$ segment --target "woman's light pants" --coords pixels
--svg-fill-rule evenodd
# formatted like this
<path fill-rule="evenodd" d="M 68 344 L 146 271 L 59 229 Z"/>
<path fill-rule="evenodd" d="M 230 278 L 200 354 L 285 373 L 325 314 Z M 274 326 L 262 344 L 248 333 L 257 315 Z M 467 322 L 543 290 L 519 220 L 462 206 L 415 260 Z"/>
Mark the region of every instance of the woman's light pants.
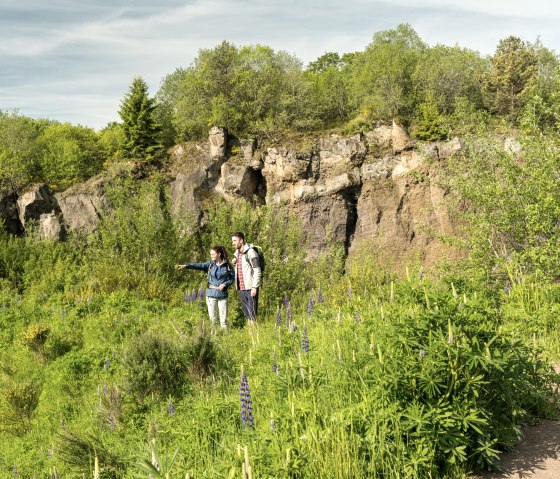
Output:
<path fill-rule="evenodd" d="M 210 319 L 213 326 L 216 324 L 217 317 L 219 311 L 220 323 L 222 328 L 227 329 L 227 324 L 228 302 L 228 298 L 220 299 L 206 296 L 206 300 Z"/>

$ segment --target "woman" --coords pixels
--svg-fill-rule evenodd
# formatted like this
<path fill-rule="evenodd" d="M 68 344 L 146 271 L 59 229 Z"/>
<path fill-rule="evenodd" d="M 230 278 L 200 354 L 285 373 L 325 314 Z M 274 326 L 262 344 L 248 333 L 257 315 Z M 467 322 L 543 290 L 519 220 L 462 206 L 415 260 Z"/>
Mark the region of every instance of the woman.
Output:
<path fill-rule="evenodd" d="M 218 311 L 220 318 L 220 324 L 223 329 L 227 329 L 228 295 L 228 288 L 233 284 L 234 278 L 234 272 L 233 268 L 228 261 L 228 256 L 225 247 L 221 246 L 214 246 L 210 252 L 211 260 L 203 263 L 198 263 L 176 264 L 175 269 L 179 270 L 184 268 L 205 271 L 208 275 L 206 294 L 206 299 L 209 315 L 213 326 L 216 322 Z"/>

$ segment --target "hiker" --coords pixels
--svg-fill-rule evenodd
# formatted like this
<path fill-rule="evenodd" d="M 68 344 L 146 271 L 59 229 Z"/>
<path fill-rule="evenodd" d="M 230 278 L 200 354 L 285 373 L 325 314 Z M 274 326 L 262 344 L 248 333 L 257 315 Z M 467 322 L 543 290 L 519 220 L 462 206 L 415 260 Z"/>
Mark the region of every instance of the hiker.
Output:
<path fill-rule="evenodd" d="M 245 317 L 250 325 L 254 324 L 257 315 L 259 291 L 262 276 L 261 265 L 258 253 L 253 245 L 245 243 L 245 238 L 244 234 L 240 232 L 232 233 L 232 244 L 235 248 L 234 257 L 232 261 L 235 268 L 235 279 L 236 287 L 240 293 L 242 308 Z"/>
<path fill-rule="evenodd" d="M 234 278 L 234 273 L 232 265 L 228 262 L 228 255 L 224 246 L 214 246 L 210 252 L 211 260 L 203 263 L 198 263 L 176 264 L 175 269 L 179 270 L 184 268 L 189 269 L 205 271 L 208 275 L 206 294 L 206 299 L 209 315 L 212 325 L 214 325 L 219 311 L 220 324 L 223 329 L 227 329 L 228 297 L 228 288 L 233 284 Z"/>

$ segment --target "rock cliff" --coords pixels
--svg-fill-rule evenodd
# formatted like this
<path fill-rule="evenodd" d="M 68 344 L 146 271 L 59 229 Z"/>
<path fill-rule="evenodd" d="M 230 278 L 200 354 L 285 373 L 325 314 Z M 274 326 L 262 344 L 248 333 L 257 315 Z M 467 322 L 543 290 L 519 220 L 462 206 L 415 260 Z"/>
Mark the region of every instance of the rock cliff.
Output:
<path fill-rule="evenodd" d="M 169 151 L 171 163 L 170 188 L 171 212 L 177 218 L 186 218 L 194 228 L 203 219 L 203 200 L 210 194 L 220 195 L 228 199 L 243 198 L 263 203 L 283 203 L 300 218 L 309 256 L 313 257 L 326 248 L 329 239 L 342 241 L 349 255 L 359 255 L 365 249 L 379 251 L 380 257 L 396 261 L 413 258 L 425 264 L 431 264 L 443 256 L 456 254 L 437 240 L 438 234 L 452 233 L 454 226 L 445 204 L 447 193 L 438 183 L 443 161 L 462 148 L 459 139 L 444 143 L 415 143 L 401 126 L 393 122 L 393 126 L 379 126 L 368 133 L 345 136 L 334 134 L 289 136 L 283 142 L 257 144 L 253 141 L 229 138 L 223 129 L 212 128 L 207 142 L 178 145 Z M 63 239 L 67 231 L 80 230 L 87 232 L 93 231 L 103 209 L 109 207 L 104 192 L 105 179 L 99 177 L 55 195 L 44 185 L 38 185 L 18 198 L 12 192 L 0 191 L 0 216 L 9 232 L 20 234 L 31 221 L 37 224 L 40 235 L 45 238 Z"/>

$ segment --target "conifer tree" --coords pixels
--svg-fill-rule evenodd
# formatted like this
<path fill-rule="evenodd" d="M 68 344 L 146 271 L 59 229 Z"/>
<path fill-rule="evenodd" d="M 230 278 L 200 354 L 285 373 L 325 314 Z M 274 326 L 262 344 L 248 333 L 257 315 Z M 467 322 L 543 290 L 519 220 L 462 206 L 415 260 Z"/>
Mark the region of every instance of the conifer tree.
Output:
<path fill-rule="evenodd" d="M 156 120 L 155 111 L 155 99 L 149 97 L 147 83 L 140 77 L 135 77 L 132 82 L 129 91 L 122 101 L 119 113 L 123 123 L 122 126 L 124 137 L 121 146 L 121 150 L 123 158 L 138 159 L 142 159 L 148 161 L 153 160 L 162 149 L 161 134 L 161 129 Z"/>

